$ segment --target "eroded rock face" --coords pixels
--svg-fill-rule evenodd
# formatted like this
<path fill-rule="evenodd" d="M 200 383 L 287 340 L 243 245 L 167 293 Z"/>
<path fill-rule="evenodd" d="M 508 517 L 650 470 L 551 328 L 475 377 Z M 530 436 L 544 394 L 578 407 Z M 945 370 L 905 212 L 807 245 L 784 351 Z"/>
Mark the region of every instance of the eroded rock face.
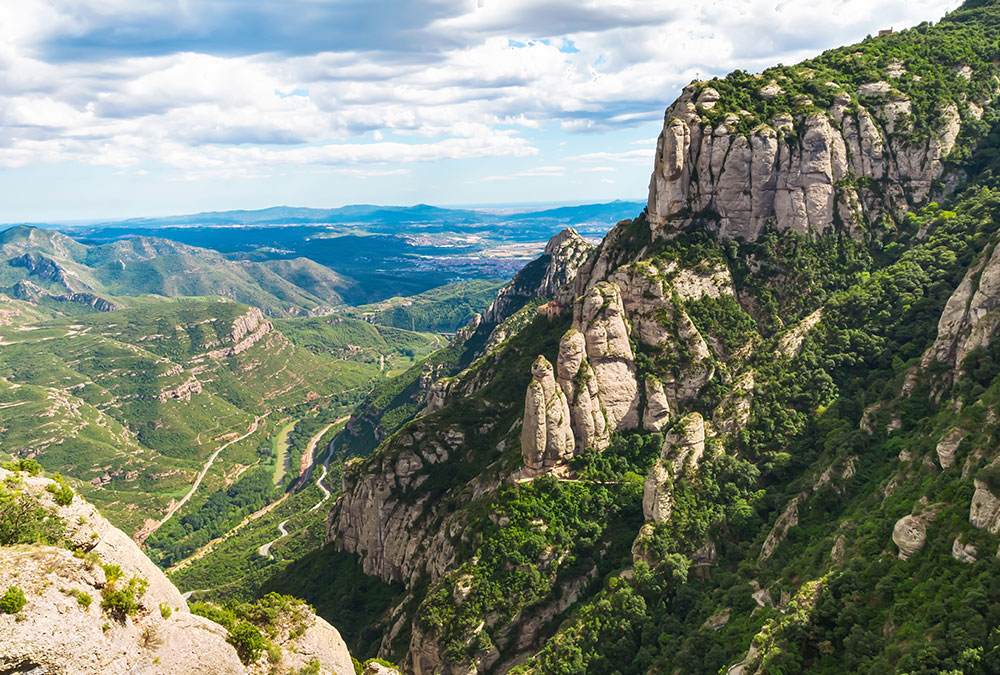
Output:
<path fill-rule="evenodd" d="M 644 382 L 646 404 L 643 413 L 643 429 L 652 432 L 660 431 L 668 424 L 671 416 L 671 407 L 662 383 L 657 379 L 647 377 Z"/>
<path fill-rule="evenodd" d="M 970 564 L 977 562 L 977 548 L 970 543 L 963 542 L 961 537 L 956 537 L 953 543 L 951 555 L 955 559 L 961 562 Z"/>
<path fill-rule="evenodd" d="M 974 483 L 976 489 L 971 502 L 969 520 L 970 524 L 977 528 L 986 530 L 993 534 L 1000 533 L 1000 498 L 994 495 L 985 483 L 977 479 Z"/>
<path fill-rule="evenodd" d="M 251 307 L 246 314 L 239 316 L 234 320 L 229 334 L 223 339 L 224 347 L 212 350 L 206 353 L 209 358 L 221 359 L 237 355 L 249 349 L 262 339 L 273 332 L 273 324 L 265 318 L 264 314 L 259 308 Z"/>
<path fill-rule="evenodd" d="M 979 262 L 971 267 L 946 304 L 938 323 L 938 334 L 934 343 L 922 357 L 921 366 L 926 369 L 934 360 L 952 366 L 953 371 L 959 367 L 969 352 L 976 348 L 987 344 L 1000 325 L 1000 312 L 995 311 L 1000 307 L 1000 246 L 996 246 L 988 257 L 984 256 Z"/>
<path fill-rule="evenodd" d="M 662 522 L 668 521 L 672 513 L 672 493 L 673 481 L 684 474 L 695 472 L 705 451 L 706 437 L 706 427 L 703 417 L 698 413 L 690 413 L 677 422 L 666 435 L 661 451 L 661 455 L 654 464 L 644 483 L 643 502 L 643 512 L 647 521 Z"/>
<path fill-rule="evenodd" d="M 672 480 L 669 472 L 663 460 L 658 458 L 654 463 L 644 483 L 643 500 L 643 512 L 646 520 L 659 523 L 668 521 L 672 513 Z"/>
<path fill-rule="evenodd" d="M 769 220 L 780 230 L 791 229 L 803 233 L 821 233 L 832 228 L 838 218 L 850 232 L 867 216 L 869 220 L 906 206 L 908 196 L 917 203 L 927 198 L 933 183 L 945 175 L 942 159 L 952 150 L 961 127 L 961 116 L 954 104 L 943 111 L 939 127 L 926 145 L 909 144 L 896 131 L 909 123 L 912 110 L 909 100 L 887 82 L 864 84 L 858 92 L 840 91 L 827 111 L 778 115 L 745 136 L 737 130 L 738 115 L 730 114 L 714 127 L 697 108 L 712 109 L 719 97 L 718 92 L 701 84 L 690 85 L 666 111 L 649 188 L 648 217 L 654 234 L 665 230 L 669 221 L 676 218 L 680 226 L 687 222 L 685 214 L 711 210 L 719 215 L 718 234 L 723 239 L 755 240 Z M 850 175 L 888 181 L 886 193 L 845 186 L 839 181 Z M 796 143 L 789 134 L 793 128 L 801 129 Z"/>
<path fill-rule="evenodd" d="M 585 241 L 574 229 L 568 228 L 551 238 L 547 244 L 542 257 L 531 263 L 506 286 L 500 290 L 497 297 L 483 315 L 482 320 L 483 324 L 495 326 L 510 317 L 528 302 L 537 297 L 554 297 L 561 287 L 572 282 L 580 268 L 594 250 L 594 246 Z"/>
<path fill-rule="evenodd" d="M 587 357 L 585 336 L 579 330 L 571 329 L 562 338 L 557 362 L 558 382 L 568 401 L 576 448 L 582 450 L 591 447 L 602 449 L 606 448 L 610 441 L 608 426 L 604 410 L 601 403 L 596 375 Z"/>
<path fill-rule="evenodd" d="M 956 453 L 959 446 L 967 434 L 965 430 L 960 428 L 953 428 L 946 433 L 936 447 L 936 452 L 942 469 L 947 469 L 954 466 Z"/>
<path fill-rule="evenodd" d="M 682 418 L 670 431 L 666 436 L 661 451 L 661 458 L 671 466 L 673 475 L 678 476 L 697 467 L 705 451 L 706 433 L 706 427 L 705 422 L 701 414 L 694 412 Z"/>
<path fill-rule="evenodd" d="M 429 529 L 436 507 L 429 494 L 418 490 L 432 472 L 446 470 L 440 466 L 461 450 L 465 442 L 464 433 L 456 427 L 442 428 L 425 420 L 419 420 L 404 434 L 394 437 L 382 452 L 367 462 L 357 458 L 343 467 L 343 495 L 335 504 L 327 520 L 327 541 L 336 540 L 342 549 L 359 555 L 365 573 L 387 581 L 415 582 L 425 573 L 432 583 L 440 578 L 455 558 L 455 551 L 450 539 L 460 530 L 461 524 L 449 521 Z"/>
<path fill-rule="evenodd" d="M 926 542 L 926 525 L 923 519 L 914 515 L 907 515 L 897 521 L 893 528 L 892 539 L 898 548 L 898 557 L 902 560 L 906 560 L 923 548 Z"/>
<path fill-rule="evenodd" d="M 800 494 L 793 498 L 786 507 L 775 523 L 764 542 L 758 559 L 760 563 L 767 560 L 784 540 L 790 528 L 797 525 L 799 521 L 799 514 L 798 510 L 800 502 L 804 499 L 804 495 Z"/>
<path fill-rule="evenodd" d="M 591 289 L 576 305 L 574 316 L 574 325 L 584 336 L 587 355 L 594 373 L 601 402 L 607 417 L 607 426 L 612 430 L 631 429 L 638 425 L 638 384 L 636 380 L 634 360 L 620 291 L 617 285 L 604 282 Z"/>
<path fill-rule="evenodd" d="M 540 355 L 532 365 L 532 380 L 526 393 L 524 417 L 521 435 L 521 445 L 525 468 L 529 473 L 538 474 L 549 468 L 562 464 L 572 458 L 576 448 L 566 394 L 556 383 L 552 364 Z"/>

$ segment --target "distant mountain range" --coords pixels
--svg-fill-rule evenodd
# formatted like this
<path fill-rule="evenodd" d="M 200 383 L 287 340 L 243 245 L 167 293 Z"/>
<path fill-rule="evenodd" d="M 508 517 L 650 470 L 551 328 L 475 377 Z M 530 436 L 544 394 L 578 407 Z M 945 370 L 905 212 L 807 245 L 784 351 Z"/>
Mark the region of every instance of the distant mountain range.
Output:
<path fill-rule="evenodd" d="M 319 224 L 360 224 L 379 227 L 416 224 L 457 225 L 487 225 L 518 222 L 581 224 L 612 224 L 624 218 L 636 216 L 645 207 L 645 202 L 616 200 L 608 203 L 577 205 L 510 213 L 499 213 L 490 210 L 445 208 L 422 204 L 410 206 L 392 206 L 361 204 L 328 209 L 279 206 L 256 210 L 242 210 L 220 211 L 152 218 L 137 218 L 99 223 L 87 226 L 83 229 L 111 227 L 118 228 L 147 228 L 189 226 L 251 226 Z M 70 226 L 44 225 L 61 229 Z"/>

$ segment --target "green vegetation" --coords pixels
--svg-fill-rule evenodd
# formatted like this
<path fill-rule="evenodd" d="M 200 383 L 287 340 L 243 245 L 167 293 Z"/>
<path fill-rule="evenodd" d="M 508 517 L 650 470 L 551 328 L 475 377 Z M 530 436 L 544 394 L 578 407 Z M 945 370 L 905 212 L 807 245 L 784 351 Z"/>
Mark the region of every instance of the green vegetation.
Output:
<path fill-rule="evenodd" d="M 369 305 L 340 309 L 339 313 L 364 319 L 383 326 L 392 326 L 409 330 L 440 333 L 453 333 L 467 324 L 474 314 L 484 312 L 506 281 L 500 280 L 470 280 L 445 285 L 413 296 L 393 298 Z"/>
<path fill-rule="evenodd" d="M 229 632 L 229 642 L 235 647 L 240 658 L 246 665 L 255 662 L 267 651 L 272 662 L 280 661 L 281 651 L 270 641 L 277 637 L 279 626 L 283 623 L 290 626 L 289 633 L 293 637 L 305 630 L 305 604 L 296 598 L 275 593 L 269 593 L 252 603 L 229 602 L 222 606 L 211 603 L 193 602 L 189 604 L 191 612 L 205 617 L 225 627 Z"/>
<path fill-rule="evenodd" d="M 317 613 L 338 629 L 353 655 L 364 658 L 376 653 L 386 626 L 381 623 L 387 610 L 402 597 L 402 588 L 398 585 L 388 585 L 376 578 L 364 574 L 354 555 L 335 550 L 329 546 L 316 549 L 276 571 L 263 585 L 262 592 L 287 593 L 301 598 L 314 607 Z"/>
<path fill-rule="evenodd" d="M 257 661 L 264 651 L 265 643 L 260 630 L 255 626 L 245 621 L 240 620 L 235 623 L 230 630 L 229 641 L 236 649 L 237 653 L 244 664 L 249 664 Z"/>
<path fill-rule="evenodd" d="M 861 43 L 831 50 L 794 66 L 776 66 L 756 75 L 737 70 L 724 78 L 717 78 L 704 83 L 719 92 L 720 99 L 713 108 L 700 110 L 714 123 L 720 123 L 727 114 L 739 114 L 738 129 L 747 135 L 761 124 L 770 124 L 775 115 L 792 111 L 803 115 L 829 109 L 839 92 L 849 92 L 852 104 L 872 104 L 854 94 L 862 84 L 887 80 L 912 102 L 912 114 L 901 125 L 913 143 L 924 142 L 939 124 L 941 111 L 950 103 L 963 103 L 967 99 L 983 101 L 992 99 L 1000 49 L 996 39 L 997 8 L 991 4 L 978 7 L 969 2 L 934 25 L 925 22 L 914 28 L 878 38 L 869 37 Z M 761 89 L 772 81 L 780 87 L 780 93 L 773 96 L 761 95 Z M 962 143 L 957 154 L 970 156 L 971 144 Z M 893 78 L 888 72 L 898 63 L 903 71 Z M 968 79 L 957 72 L 966 66 L 970 69 Z"/>
<path fill-rule="evenodd" d="M 31 543 L 44 543 L 55 544 L 62 540 L 64 532 L 62 522 L 23 490 L 19 480 L 16 476 L 7 478 L 4 485 L 0 485 L 0 546 Z"/>
<path fill-rule="evenodd" d="M 122 583 L 121 571 L 119 567 L 114 575 L 108 573 L 108 579 L 102 593 L 101 608 L 112 618 L 124 623 L 126 617 L 135 615 L 139 609 L 139 600 L 148 587 L 148 581 L 140 577 L 131 577 L 127 583 Z"/>
<path fill-rule="evenodd" d="M 0 613 L 9 614 L 16 614 L 21 611 L 27 602 L 23 591 L 17 586 L 10 586 L 0 598 Z"/>
<path fill-rule="evenodd" d="M 47 485 L 46 490 L 53 495 L 54 499 L 59 506 L 66 506 L 73 502 L 74 492 L 63 477 L 59 473 L 55 473 L 52 478 L 55 482 Z"/>

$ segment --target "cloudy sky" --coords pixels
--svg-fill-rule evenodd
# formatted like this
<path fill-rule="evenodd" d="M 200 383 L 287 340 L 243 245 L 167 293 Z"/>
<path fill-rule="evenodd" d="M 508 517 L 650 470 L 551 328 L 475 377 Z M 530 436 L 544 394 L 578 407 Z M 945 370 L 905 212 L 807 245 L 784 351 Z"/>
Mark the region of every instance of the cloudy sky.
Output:
<path fill-rule="evenodd" d="M 740 68 L 755 71 L 777 62 L 791 63 L 890 26 L 898 28 L 938 18 L 958 4 L 958 0 L 351 0 L 0 0 L 0 222 L 109 218 L 276 205 L 333 206 L 357 202 L 463 204 L 590 201 L 644 197 L 662 112 L 686 82 Z"/>

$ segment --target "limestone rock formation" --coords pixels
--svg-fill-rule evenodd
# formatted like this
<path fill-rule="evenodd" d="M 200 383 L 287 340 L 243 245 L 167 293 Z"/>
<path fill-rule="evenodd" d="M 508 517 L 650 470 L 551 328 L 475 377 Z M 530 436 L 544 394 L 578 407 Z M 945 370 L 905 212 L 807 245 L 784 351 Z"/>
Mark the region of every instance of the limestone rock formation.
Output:
<path fill-rule="evenodd" d="M 778 518 L 765 540 L 762 546 L 758 561 L 763 562 L 767 560 L 784 540 L 790 528 L 797 525 L 799 521 L 799 504 L 804 498 L 804 494 L 799 494 L 790 501 L 782 513 Z"/>
<path fill-rule="evenodd" d="M 605 449 L 610 441 L 606 415 L 601 403 L 596 375 L 587 357 L 586 340 L 583 333 L 576 329 L 570 329 L 561 339 L 557 363 L 558 383 L 569 404 L 570 414 L 576 449 L 581 450 L 591 447 Z"/>
<path fill-rule="evenodd" d="M 663 383 L 659 380 L 648 376 L 644 381 L 645 397 L 646 403 L 643 412 L 643 420 L 642 425 L 644 430 L 652 432 L 660 431 L 668 424 L 671 417 L 671 407 L 665 391 Z"/>
<path fill-rule="evenodd" d="M 432 582 L 440 578 L 455 556 L 450 537 L 461 531 L 461 523 L 447 522 L 428 531 L 428 517 L 434 515 L 436 504 L 429 500 L 430 495 L 416 491 L 433 471 L 442 471 L 441 465 L 464 446 L 465 437 L 460 429 L 449 427 L 443 428 L 432 420 L 420 419 L 405 433 L 394 437 L 372 463 L 367 465 L 359 458 L 349 462 L 343 467 L 343 497 L 337 501 L 327 520 L 327 540 L 336 540 L 342 549 L 360 556 L 365 573 L 385 580 L 413 582 L 425 573 Z M 471 489 L 478 489 L 474 480 Z"/>
<path fill-rule="evenodd" d="M 697 467 L 705 451 L 706 435 L 706 426 L 702 415 L 693 411 L 681 419 L 670 431 L 665 438 L 661 452 L 661 459 L 671 465 L 673 476 L 679 476 L 691 467 Z"/>
<path fill-rule="evenodd" d="M 273 331 L 273 324 L 266 319 L 262 311 L 255 307 L 250 307 L 247 312 L 234 320 L 229 334 L 222 340 L 227 346 L 207 352 L 207 356 L 214 359 L 220 359 L 240 354 L 251 347 Z"/>
<path fill-rule="evenodd" d="M 974 483 L 976 489 L 971 502 L 969 520 L 970 524 L 977 528 L 986 530 L 993 534 L 1000 534 L 1000 500 L 983 481 L 977 479 Z"/>
<path fill-rule="evenodd" d="M 808 106 L 774 116 L 745 136 L 738 129 L 739 115 L 729 114 L 713 125 L 704 112 L 715 107 L 720 93 L 702 83 L 690 84 L 668 109 L 658 142 L 648 201 L 648 219 L 655 234 L 661 232 L 672 219 L 681 227 L 691 214 L 710 210 L 718 214 L 717 233 L 723 239 L 755 240 L 767 222 L 803 233 L 828 231 L 838 218 L 850 231 L 865 219 L 869 220 L 927 198 L 934 182 L 945 177 L 944 157 L 953 149 L 961 126 L 961 114 L 953 104 L 942 111 L 937 129 L 927 144 L 909 144 L 896 130 L 907 124 L 912 112 L 909 100 L 887 82 L 863 84 L 857 92 L 839 91 L 829 109 L 818 112 Z M 887 193 L 843 185 L 842 180 L 851 175 L 878 181 L 886 179 Z M 778 89 L 765 87 L 762 95 L 778 96 Z M 797 140 L 790 138 L 793 128 L 798 130 Z"/>
<path fill-rule="evenodd" d="M 902 560 L 906 560 L 923 548 L 926 542 L 926 525 L 923 518 L 913 515 L 907 515 L 897 521 L 893 528 L 892 539 L 898 548 L 898 557 Z"/>
<path fill-rule="evenodd" d="M 668 521 L 672 513 L 672 478 L 662 459 L 656 459 L 644 483 L 643 500 L 643 513 L 646 520 L 659 523 Z"/>
<path fill-rule="evenodd" d="M 938 323 L 938 333 L 935 342 L 923 355 L 921 366 L 926 369 L 933 361 L 944 363 L 956 369 L 972 349 L 986 345 L 1000 325 L 1000 312 L 994 311 L 1000 308 L 1000 246 L 996 246 L 988 256 L 984 254 L 977 264 L 971 267 L 947 302 Z"/>
<path fill-rule="evenodd" d="M 482 323 L 493 328 L 511 316 L 528 302 L 538 297 L 554 297 L 561 287 L 572 282 L 580 268 L 595 248 L 584 240 L 574 229 L 568 228 L 551 238 L 547 244 L 542 256 L 528 265 L 506 286 L 499 291 L 497 297 L 483 315 Z"/>
<path fill-rule="evenodd" d="M 664 522 L 669 519 L 672 512 L 672 488 L 674 479 L 689 471 L 695 471 L 705 450 L 706 436 L 706 426 L 702 416 L 695 412 L 687 415 L 677 422 L 665 437 L 660 456 L 654 463 L 644 483 L 643 502 L 643 512 L 647 521 Z"/>
<path fill-rule="evenodd" d="M 530 475 L 536 475 L 544 470 L 564 463 L 572 457 L 576 448 L 566 394 L 556 383 L 551 363 L 540 355 L 532 366 L 532 380 L 526 393 L 523 425 L 521 435 L 521 446 L 526 472 Z"/>
<path fill-rule="evenodd" d="M 112 526 L 92 505 L 76 495 L 68 505 L 59 506 L 48 489 L 53 483 L 50 479 L 0 469 L 0 479 L 43 507 L 62 523 L 69 546 L 87 555 L 76 555 L 66 548 L 41 545 L 0 547 L 0 590 L 15 586 L 23 591 L 28 603 L 15 615 L 0 613 L 0 672 L 24 672 L 75 675 L 171 675 L 178 673 L 213 675 L 265 675 L 274 667 L 266 654 L 256 663 L 242 664 L 225 628 L 207 619 L 190 613 L 181 593 L 123 532 Z M 300 614 L 302 630 L 293 633 L 289 626 L 280 627 L 272 639 L 282 652 L 277 665 L 285 671 L 298 671 L 316 660 L 321 675 L 352 672 L 352 659 L 338 631 L 302 604 Z M 112 588 L 102 565 L 118 565 L 123 579 L 142 578 L 148 586 L 136 596 L 138 607 L 133 615 L 109 616 L 102 604 Z"/>
<path fill-rule="evenodd" d="M 574 315 L 574 325 L 584 336 L 587 356 L 594 373 L 601 403 L 607 416 L 607 425 L 611 431 L 634 428 L 638 425 L 638 384 L 636 380 L 634 359 L 621 294 L 617 285 L 605 282 L 597 285 L 576 303 Z"/>
<path fill-rule="evenodd" d="M 958 447 L 967 434 L 964 429 L 957 427 L 948 431 L 936 446 L 936 452 L 942 469 L 947 469 L 955 465 L 955 457 Z"/>
<path fill-rule="evenodd" d="M 961 562 L 970 564 L 976 562 L 978 552 L 976 547 L 970 543 L 963 542 L 960 536 L 954 539 L 951 554 L 953 558 Z"/>

